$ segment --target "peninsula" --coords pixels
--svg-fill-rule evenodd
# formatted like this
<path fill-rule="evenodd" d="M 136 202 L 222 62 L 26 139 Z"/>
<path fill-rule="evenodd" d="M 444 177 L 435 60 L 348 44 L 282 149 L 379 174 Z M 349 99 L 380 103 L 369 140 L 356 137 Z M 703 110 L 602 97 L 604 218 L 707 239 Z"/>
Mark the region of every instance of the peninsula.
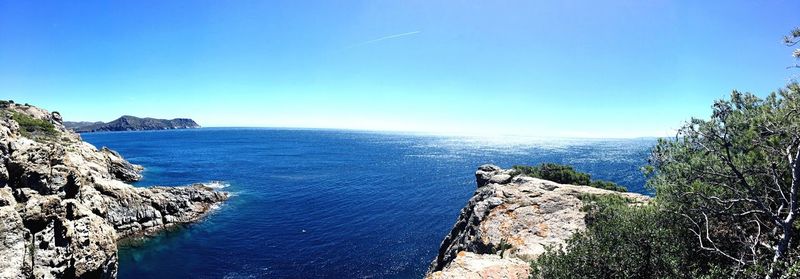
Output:
<path fill-rule="evenodd" d="M 197 221 L 208 213 L 214 206 L 228 198 L 228 193 L 216 191 L 200 183 L 183 187 L 135 187 L 127 183 L 140 180 L 142 167 L 126 161 L 120 154 L 104 147 L 99 149 L 82 140 L 80 136 L 63 125 L 61 114 L 30 106 L 0 101 L 0 235 L 4 237 L 0 244 L 0 278 L 116 278 L 118 266 L 117 244 L 121 239 L 152 234 L 173 226 Z"/>
<path fill-rule="evenodd" d="M 186 118 L 164 119 L 148 118 L 141 118 L 133 116 L 124 115 L 115 120 L 108 122 L 73 122 L 67 121 L 63 122 L 65 127 L 79 133 L 107 131 L 129 131 L 152 130 L 185 129 L 201 128 L 194 120 Z"/>

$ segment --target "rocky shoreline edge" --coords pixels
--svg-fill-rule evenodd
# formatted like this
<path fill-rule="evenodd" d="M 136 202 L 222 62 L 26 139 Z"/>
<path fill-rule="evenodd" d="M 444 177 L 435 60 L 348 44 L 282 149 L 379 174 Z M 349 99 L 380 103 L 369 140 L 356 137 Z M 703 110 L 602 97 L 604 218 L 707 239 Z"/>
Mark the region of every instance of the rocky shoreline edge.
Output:
<path fill-rule="evenodd" d="M 119 242 L 129 239 L 152 235 L 177 226 L 195 222 L 203 218 L 219 204 L 228 199 L 229 194 L 200 183 L 182 187 L 134 187 L 128 183 L 141 179 L 142 167 L 128 162 L 119 154 L 107 148 L 97 148 L 83 141 L 79 135 L 65 128 L 60 114 L 35 107 L 4 103 L 0 108 L 0 237 L 0 278 L 116 278 L 118 263 L 117 251 Z"/>
<path fill-rule="evenodd" d="M 586 229 L 586 212 L 581 210 L 584 204 L 582 199 L 594 195 L 618 195 L 626 198 L 632 205 L 649 202 L 650 198 L 639 194 L 618 192 L 590 187 L 556 183 L 551 181 L 516 174 L 511 170 L 488 164 L 479 167 L 475 174 L 478 187 L 461 212 L 453 228 L 441 243 L 437 257 L 433 260 L 424 278 L 430 279 L 457 278 L 529 278 L 531 273 L 530 262 L 543 253 L 547 247 L 558 247 L 565 244 L 566 240 L 576 232 Z"/>

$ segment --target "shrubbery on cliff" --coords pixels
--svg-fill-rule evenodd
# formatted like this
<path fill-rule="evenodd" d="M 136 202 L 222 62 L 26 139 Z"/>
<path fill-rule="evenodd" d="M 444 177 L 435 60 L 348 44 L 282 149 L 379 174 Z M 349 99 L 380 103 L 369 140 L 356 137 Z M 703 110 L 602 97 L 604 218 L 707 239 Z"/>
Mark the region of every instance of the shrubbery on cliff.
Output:
<path fill-rule="evenodd" d="M 20 125 L 20 131 L 22 135 L 31 138 L 50 137 L 55 137 L 58 133 L 53 124 L 45 120 L 37 119 L 22 113 L 11 111 L 12 119 Z"/>
<path fill-rule="evenodd" d="M 517 165 L 513 166 L 514 174 L 523 174 L 532 177 L 544 179 L 563 184 L 582 185 L 615 191 L 626 192 L 626 188 L 615 183 L 607 181 L 597 180 L 592 181 L 590 174 L 577 171 L 571 166 L 552 163 L 544 163 L 537 166 L 529 166 Z"/>
<path fill-rule="evenodd" d="M 689 222 L 687 229 L 696 239 L 695 248 L 721 257 L 720 263 L 736 276 L 778 278 L 792 272 L 800 257 L 797 245 L 799 235 L 798 230 L 800 180 L 800 85 L 795 83 L 763 99 L 748 93 L 733 92 L 730 99 L 718 101 L 714 104 L 712 117 L 708 120 L 693 119 L 681 129 L 677 140 L 661 140 L 653 150 L 651 162 L 654 175 L 649 183 L 654 189 L 663 207 Z"/>
<path fill-rule="evenodd" d="M 652 151 L 650 164 L 645 171 L 651 176 L 647 185 L 656 192 L 655 199 L 645 206 L 631 207 L 608 201 L 589 201 L 587 230 L 572 237 L 565 247 L 553 247 L 533 263 L 535 278 L 800 278 L 800 136 L 800 84 L 794 83 L 762 99 L 752 94 L 734 91 L 729 99 L 715 102 L 710 120 L 693 119 L 685 124 L 674 139 L 661 139 Z M 788 45 L 800 44 L 800 28 L 784 39 Z M 794 54 L 800 59 L 797 49 Z"/>
<path fill-rule="evenodd" d="M 553 246 L 533 263 L 533 278 L 687 278 L 697 270 L 708 270 L 702 263 L 710 261 L 693 252 L 693 239 L 680 228 L 687 224 L 681 219 L 676 218 L 652 204 L 632 208 L 629 203 L 616 196 L 596 196 L 584 199 L 587 216 L 587 230 L 576 234 L 567 241 L 567 249 L 563 250 Z"/>
<path fill-rule="evenodd" d="M 648 206 L 630 207 L 607 201 L 590 201 L 588 208 L 589 221 L 586 232 L 575 234 L 563 251 L 554 247 L 533 263 L 537 278 L 671 278 L 679 277 L 734 278 L 798 278 L 800 274 L 800 231 L 800 110 L 800 85 L 794 83 L 762 100 L 749 93 L 732 92 L 730 99 L 716 101 L 710 120 L 692 119 L 682 128 L 675 139 L 663 139 L 653 148 L 648 171 L 650 177 L 648 184 L 656 193 L 655 199 Z"/>

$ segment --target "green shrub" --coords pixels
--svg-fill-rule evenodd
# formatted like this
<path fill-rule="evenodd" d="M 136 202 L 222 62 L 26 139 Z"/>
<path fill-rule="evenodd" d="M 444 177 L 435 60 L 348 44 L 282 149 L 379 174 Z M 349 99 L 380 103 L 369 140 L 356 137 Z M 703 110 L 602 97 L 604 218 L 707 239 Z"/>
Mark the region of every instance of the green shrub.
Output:
<path fill-rule="evenodd" d="M 563 184 L 568 184 L 590 186 L 598 188 L 623 192 L 627 192 L 627 189 L 612 182 L 604 181 L 592 181 L 590 174 L 577 171 L 571 166 L 552 163 L 544 163 L 537 166 L 531 166 L 517 165 L 513 166 L 513 175 L 517 175 L 521 174 L 532 177 L 544 179 Z"/>
<path fill-rule="evenodd" d="M 800 210 L 800 183 L 797 175 L 800 171 L 800 95 L 800 84 L 794 81 L 785 88 L 761 98 L 753 94 L 734 91 L 730 98 L 716 101 L 709 120 L 693 118 L 680 128 L 675 137 L 658 141 L 651 154 L 650 163 L 644 170 L 649 177 L 648 186 L 656 192 L 656 197 L 646 206 L 624 206 L 615 201 L 598 202 L 594 199 L 583 199 L 587 204 L 587 230 L 576 234 L 568 240 L 565 249 L 552 247 L 532 263 L 535 278 L 800 278 Z M 800 40 L 800 29 L 796 29 L 783 40 L 791 47 Z M 800 51 L 795 50 L 795 56 L 800 58 Z"/>
<path fill-rule="evenodd" d="M 564 184 L 589 185 L 590 181 L 590 175 L 582 172 L 577 172 L 574 168 L 570 166 L 551 163 L 545 163 L 538 166 L 522 166 L 518 165 L 513 167 L 518 173 L 533 177 L 544 179 Z"/>
<path fill-rule="evenodd" d="M 533 271 L 532 278 L 691 278 L 701 270 L 710 268 L 701 264 L 707 261 L 692 248 L 693 238 L 685 234 L 683 220 L 666 211 L 661 210 L 655 205 L 630 206 L 626 199 L 611 194 L 584 199 L 585 205 L 583 209 L 587 212 L 587 230 L 573 235 L 566 243 L 567 249 L 560 247 L 549 247 L 547 251 L 531 263 Z"/>
<path fill-rule="evenodd" d="M 506 251 L 512 248 L 513 248 L 512 244 L 507 242 L 506 238 L 502 238 L 497 246 L 491 247 L 490 248 L 490 252 L 493 254 L 498 254 L 498 251 L 501 258 L 504 258 L 504 255 Z"/>
<path fill-rule="evenodd" d="M 627 189 L 624 187 L 612 182 L 600 180 L 595 180 L 591 182 L 589 186 L 597 188 L 615 191 L 622 192 L 627 192 Z"/>
<path fill-rule="evenodd" d="M 40 136 L 49 137 L 55 137 L 58 133 L 53 124 L 47 121 L 39 119 L 34 118 L 25 114 L 17 112 L 12 112 L 12 119 L 17 122 L 20 126 L 20 130 L 23 136 L 29 137 L 36 138 Z"/>

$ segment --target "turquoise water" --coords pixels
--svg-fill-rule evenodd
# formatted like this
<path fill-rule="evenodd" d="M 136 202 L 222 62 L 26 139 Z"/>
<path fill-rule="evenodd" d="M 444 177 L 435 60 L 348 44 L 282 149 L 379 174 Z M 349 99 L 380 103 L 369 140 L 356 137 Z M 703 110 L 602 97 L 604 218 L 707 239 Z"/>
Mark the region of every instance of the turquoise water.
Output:
<path fill-rule="evenodd" d="M 136 246 L 121 249 L 119 278 L 417 278 L 422 276 L 460 211 L 475 189 L 474 170 L 482 163 L 492 163 L 502 166 L 551 162 L 570 164 L 596 178 L 618 182 L 634 192 L 644 192 L 644 179 L 639 169 L 645 162 L 654 139 L 615 140 L 593 140 L 453 137 L 326 130 L 248 129 L 197 129 L 183 130 L 84 134 L 83 139 L 97 146 L 107 146 L 118 151 L 130 161 L 145 166 L 144 178 L 137 186 L 189 184 L 195 182 L 221 181 L 220 185 L 234 197 L 201 222 L 163 235 Z"/>

